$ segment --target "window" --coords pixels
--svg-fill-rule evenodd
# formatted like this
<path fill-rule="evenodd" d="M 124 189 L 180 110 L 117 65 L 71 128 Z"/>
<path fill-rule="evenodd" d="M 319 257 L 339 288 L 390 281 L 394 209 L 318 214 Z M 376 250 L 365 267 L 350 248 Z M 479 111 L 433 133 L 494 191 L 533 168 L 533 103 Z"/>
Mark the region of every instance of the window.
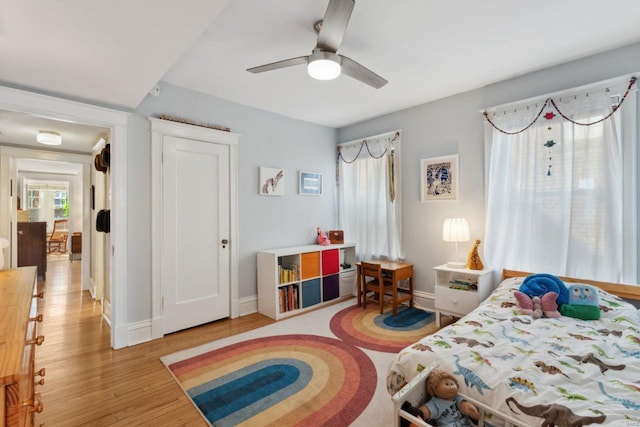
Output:
<path fill-rule="evenodd" d="M 39 190 L 28 190 L 27 193 L 27 209 L 38 209 L 40 206 L 40 199 Z"/>
<path fill-rule="evenodd" d="M 626 130 L 629 118 L 635 116 L 635 93 L 625 103 L 617 112 L 607 119 L 589 126 L 577 125 L 559 115 L 546 120 L 544 116 L 523 132 L 511 135 L 502 132 L 496 128 L 512 132 L 524 128 L 540 109 L 535 107 L 513 112 L 497 114 L 487 138 L 487 210 L 485 256 L 492 267 L 540 272 L 618 282 L 636 283 L 635 182 L 635 134 Z M 603 90 L 589 95 L 572 96 L 557 104 L 566 116 L 579 123 L 596 123 L 611 111 L 613 102 L 610 92 Z"/>
<path fill-rule="evenodd" d="M 357 259 L 384 258 L 394 260 L 402 259 L 404 255 L 401 242 L 400 211 L 400 203 L 395 196 L 398 191 L 399 161 L 400 131 L 350 143 L 339 145 L 338 181 L 339 189 L 339 226 L 350 240 L 356 242 Z"/>
<path fill-rule="evenodd" d="M 32 180 L 25 180 L 25 187 L 27 202 L 26 206 L 30 211 L 30 217 L 32 221 L 46 221 L 51 229 L 54 220 L 59 219 L 65 219 L 69 218 L 69 187 L 68 183 L 63 182 Z"/>
<path fill-rule="evenodd" d="M 67 202 L 67 192 L 65 191 L 55 191 L 54 194 L 54 207 L 57 208 L 63 208 L 64 206 Z"/>
<path fill-rule="evenodd" d="M 69 217 L 69 205 L 68 200 L 67 191 L 54 191 L 53 195 L 54 215 L 55 219 L 63 219 Z"/>

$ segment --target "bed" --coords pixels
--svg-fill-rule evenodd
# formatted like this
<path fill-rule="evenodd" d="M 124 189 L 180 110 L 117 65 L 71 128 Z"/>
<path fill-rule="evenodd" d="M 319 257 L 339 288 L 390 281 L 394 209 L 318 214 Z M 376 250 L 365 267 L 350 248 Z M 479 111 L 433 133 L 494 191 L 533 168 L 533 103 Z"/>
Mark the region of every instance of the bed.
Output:
<path fill-rule="evenodd" d="M 529 273 L 505 269 L 502 282 L 478 308 L 456 322 L 403 349 L 390 365 L 386 384 L 394 404 L 396 426 L 402 417 L 419 425 L 429 426 L 400 409 L 405 400 L 418 407 L 427 397 L 424 383 L 429 372 L 436 366 L 453 372 L 460 385 L 460 393 L 478 406 L 483 414 L 480 425 L 495 426 L 560 426 L 579 427 L 587 425 L 640 426 L 640 311 L 626 300 L 640 301 L 640 286 L 615 284 L 561 277 L 566 284 L 583 283 L 598 287 L 600 320 L 584 320 L 568 317 L 534 319 L 530 316 L 520 314 L 514 293 Z"/>

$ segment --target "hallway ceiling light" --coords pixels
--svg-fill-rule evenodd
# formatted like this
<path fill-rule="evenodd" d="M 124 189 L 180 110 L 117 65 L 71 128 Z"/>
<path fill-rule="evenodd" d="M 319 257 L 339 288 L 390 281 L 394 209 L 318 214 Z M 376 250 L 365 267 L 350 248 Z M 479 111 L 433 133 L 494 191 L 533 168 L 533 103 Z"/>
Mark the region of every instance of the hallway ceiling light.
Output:
<path fill-rule="evenodd" d="M 62 140 L 61 141 L 61 136 L 58 132 L 50 131 L 39 131 L 37 135 L 37 142 L 47 145 L 60 145 Z"/>

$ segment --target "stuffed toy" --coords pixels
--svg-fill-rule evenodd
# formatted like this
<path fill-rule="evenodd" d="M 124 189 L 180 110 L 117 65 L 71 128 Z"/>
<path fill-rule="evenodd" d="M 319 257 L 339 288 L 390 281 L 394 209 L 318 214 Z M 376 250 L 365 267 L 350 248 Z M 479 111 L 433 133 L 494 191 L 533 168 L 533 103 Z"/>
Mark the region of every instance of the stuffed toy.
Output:
<path fill-rule="evenodd" d="M 482 240 L 475 240 L 475 243 L 471 251 L 469 252 L 468 257 L 467 268 L 473 270 L 483 270 L 484 266 L 480 258 L 478 251 L 478 247 Z"/>
<path fill-rule="evenodd" d="M 406 402 L 402 405 L 402 409 L 414 416 L 425 420 L 434 421 L 437 427 L 448 427 L 453 426 L 470 427 L 474 425 L 470 419 L 479 420 L 479 412 L 476 406 L 464 399 L 458 393 L 459 386 L 455 377 L 447 371 L 440 369 L 434 369 L 428 376 L 426 382 L 427 393 L 432 396 L 425 404 L 418 408 L 412 406 L 410 402 Z"/>
<path fill-rule="evenodd" d="M 596 287 L 583 284 L 569 285 L 568 292 L 569 294 L 568 303 L 560 306 L 560 313 L 563 315 L 583 320 L 598 320 L 600 317 L 599 300 Z"/>
<path fill-rule="evenodd" d="M 558 295 L 554 292 L 548 292 L 540 297 L 536 296 L 532 297 L 520 291 L 515 291 L 514 294 L 518 302 L 520 314 L 530 315 L 535 319 L 542 318 L 540 317 L 556 318 L 561 316 L 556 301 Z"/>
<path fill-rule="evenodd" d="M 321 245 L 326 246 L 331 244 L 330 240 L 327 236 L 321 229 L 320 227 L 317 227 L 317 243 Z"/>
<path fill-rule="evenodd" d="M 554 275 L 541 273 L 543 274 L 534 274 L 526 277 L 518 290 L 532 297 L 536 296 L 542 298 L 543 295 L 549 292 L 555 292 L 557 295 L 556 304 L 566 304 L 568 301 L 568 290 L 563 281 Z"/>

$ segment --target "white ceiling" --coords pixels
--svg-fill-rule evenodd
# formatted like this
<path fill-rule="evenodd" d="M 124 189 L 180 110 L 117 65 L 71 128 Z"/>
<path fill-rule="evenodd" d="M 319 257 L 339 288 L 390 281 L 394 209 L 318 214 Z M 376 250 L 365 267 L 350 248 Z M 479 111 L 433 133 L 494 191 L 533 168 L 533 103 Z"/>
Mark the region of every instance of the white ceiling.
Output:
<path fill-rule="evenodd" d="M 0 110 L 0 144 L 27 146 L 44 149 L 50 149 L 55 147 L 39 145 L 36 141 L 38 130 L 59 132 L 62 138 L 62 143 L 60 147 L 69 152 L 90 153 L 101 137 L 108 140 L 110 129 L 61 121 L 29 115 L 24 113 L 4 110 Z"/>
<path fill-rule="evenodd" d="M 33 159 L 18 159 L 16 167 L 17 170 L 22 173 L 28 173 L 32 172 L 43 173 L 51 175 L 78 175 L 82 170 L 82 165 L 75 163 L 52 161 Z M 48 175 L 47 181 L 51 182 L 54 178 Z"/>
<path fill-rule="evenodd" d="M 357 0 L 339 53 L 346 55 L 384 77 L 390 82 L 378 91 L 344 75 L 327 83 L 308 78 L 304 65 L 253 75 L 246 68 L 311 53 L 317 39 L 312 24 L 323 17 L 329 0 L 118 0 L 100 1 L 0 0 L 0 82 L 103 104 L 134 109 L 160 80 L 232 101 L 314 123 L 338 127 L 472 89 L 554 65 L 640 41 L 640 0 L 561 0 L 516 1 L 512 0 L 401 0 Z M 22 144 L 21 140 L 7 140 L 14 135 L 2 114 L 0 118 L 0 141 Z"/>

